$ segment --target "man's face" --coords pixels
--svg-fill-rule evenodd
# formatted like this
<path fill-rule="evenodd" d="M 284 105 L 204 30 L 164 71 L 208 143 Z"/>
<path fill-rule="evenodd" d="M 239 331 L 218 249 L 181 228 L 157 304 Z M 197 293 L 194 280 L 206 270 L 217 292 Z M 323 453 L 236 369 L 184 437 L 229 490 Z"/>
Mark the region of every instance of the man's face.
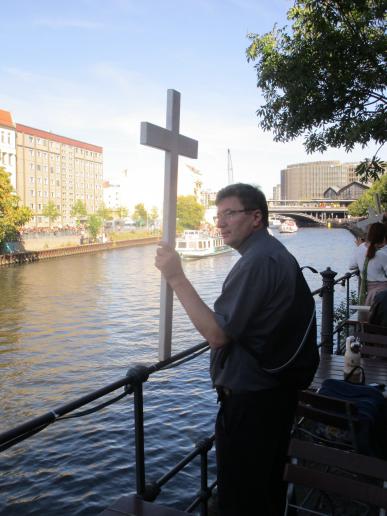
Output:
<path fill-rule="evenodd" d="M 232 196 L 233 197 L 228 197 L 219 202 L 217 206 L 217 226 L 220 230 L 226 244 L 237 250 L 245 240 L 255 231 L 263 227 L 261 211 L 258 209 L 245 211 L 244 207 L 238 197 Z"/>

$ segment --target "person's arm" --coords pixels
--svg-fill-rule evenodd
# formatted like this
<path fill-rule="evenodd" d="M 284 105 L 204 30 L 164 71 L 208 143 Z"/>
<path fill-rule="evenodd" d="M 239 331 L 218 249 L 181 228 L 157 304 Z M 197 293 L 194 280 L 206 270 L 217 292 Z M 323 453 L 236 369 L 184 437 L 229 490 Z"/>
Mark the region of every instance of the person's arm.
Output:
<path fill-rule="evenodd" d="M 230 339 L 216 320 L 214 313 L 203 301 L 185 275 L 181 265 L 181 261 L 179 255 L 169 246 L 161 242 L 156 254 L 155 265 L 161 272 L 170 286 L 175 292 L 191 321 L 199 332 L 209 343 L 212 348 L 217 348 L 226 344 Z"/>

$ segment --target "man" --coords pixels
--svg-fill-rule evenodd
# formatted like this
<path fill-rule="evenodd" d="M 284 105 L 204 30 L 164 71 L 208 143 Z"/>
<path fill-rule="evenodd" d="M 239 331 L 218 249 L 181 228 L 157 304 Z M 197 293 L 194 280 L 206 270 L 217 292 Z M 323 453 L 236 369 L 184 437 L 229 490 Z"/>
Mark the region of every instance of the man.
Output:
<path fill-rule="evenodd" d="M 268 208 L 264 194 L 255 187 L 245 184 L 228 185 L 218 193 L 216 203 L 218 212 L 217 225 L 226 243 L 242 255 L 225 280 L 222 291 L 212 311 L 202 300 L 183 272 L 179 256 L 174 250 L 164 244 L 158 249 L 155 263 L 178 297 L 194 325 L 211 346 L 211 378 L 219 394 L 220 407 L 216 423 L 216 444 L 219 512 L 221 516 L 275 516 L 283 514 L 286 489 L 282 477 L 289 437 L 297 400 L 297 389 L 282 386 L 276 376 L 263 370 L 254 354 L 267 346 L 273 333 L 277 332 L 280 323 L 293 305 L 299 268 L 297 262 L 281 243 L 268 234 Z M 286 347 L 286 337 L 282 345 Z"/>

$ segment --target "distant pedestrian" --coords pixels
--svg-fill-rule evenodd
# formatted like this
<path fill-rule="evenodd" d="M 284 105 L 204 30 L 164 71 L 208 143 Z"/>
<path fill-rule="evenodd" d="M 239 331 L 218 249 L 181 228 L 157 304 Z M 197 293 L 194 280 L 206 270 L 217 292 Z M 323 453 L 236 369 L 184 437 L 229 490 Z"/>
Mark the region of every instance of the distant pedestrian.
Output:
<path fill-rule="evenodd" d="M 378 222 L 370 225 L 368 231 L 366 241 L 356 248 L 348 268 L 359 270 L 361 281 L 359 300 L 359 305 L 371 305 L 376 294 L 381 291 L 387 289 L 387 248 L 386 246 L 387 228 L 385 224 Z"/>

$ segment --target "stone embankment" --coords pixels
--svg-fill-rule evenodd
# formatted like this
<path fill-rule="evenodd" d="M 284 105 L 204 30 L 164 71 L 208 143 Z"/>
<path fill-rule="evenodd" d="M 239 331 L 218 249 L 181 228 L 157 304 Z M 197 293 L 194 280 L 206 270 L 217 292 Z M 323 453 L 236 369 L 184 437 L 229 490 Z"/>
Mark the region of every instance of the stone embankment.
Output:
<path fill-rule="evenodd" d="M 91 253 L 128 247 L 142 246 L 157 243 L 161 237 L 150 237 L 117 241 L 104 243 L 98 243 L 78 245 L 69 247 L 61 247 L 39 250 L 27 250 L 23 253 L 8 254 L 0 255 L 0 266 L 15 264 L 27 263 L 54 258 L 72 255 Z"/>

